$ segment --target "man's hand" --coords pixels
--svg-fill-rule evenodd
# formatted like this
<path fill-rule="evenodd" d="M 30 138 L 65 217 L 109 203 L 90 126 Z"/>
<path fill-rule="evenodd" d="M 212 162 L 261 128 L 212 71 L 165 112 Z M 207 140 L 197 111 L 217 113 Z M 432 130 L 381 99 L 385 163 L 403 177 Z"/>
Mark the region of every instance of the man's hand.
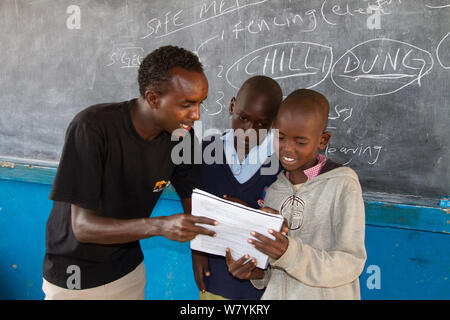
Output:
<path fill-rule="evenodd" d="M 161 228 L 160 232 L 162 236 L 170 240 L 181 242 L 189 241 L 195 238 L 199 234 L 211 236 L 215 236 L 217 234 L 213 231 L 197 225 L 195 224 L 201 224 L 216 225 L 219 223 L 212 219 L 204 217 L 193 216 L 189 214 L 181 214 L 177 214 L 165 217 L 161 217 Z"/>
<path fill-rule="evenodd" d="M 277 260 L 284 254 L 287 249 L 289 242 L 288 238 L 283 234 L 281 232 L 277 232 L 269 228 L 269 233 L 275 237 L 275 241 L 259 233 L 255 232 L 251 232 L 251 235 L 255 237 L 258 240 L 252 239 L 248 239 L 248 242 L 254 246 L 258 250 L 267 255 L 273 259 Z"/>
<path fill-rule="evenodd" d="M 71 221 L 74 234 L 77 240 L 82 243 L 110 244 L 125 243 L 131 242 L 155 236 L 163 236 L 171 240 L 183 242 L 190 241 L 198 234 L 203 234 L 211 236 L 215 235 L 214 231 L 195 225 L 198 223 L 212 225 L 217 225 L 217 221 L 204 217 L 198 217 L 187 214 L 176 214 L 171 216 L 150 218 L 122 219 L 104 217 L 96 211 L 83 208 L 75 204 L 71 204 Z M 183 206 L 190 210 L 187 205 Z"/>
<path fill-rule="evenodd" d="M 246 255 L 235 261 L 232 257 L 231 253 L 229 248 L 227 248 L 226 253 L 226 261 L 228 268 L 229 272 L 235 277 L 239 279 L 258 279 L 263 278 L 264 274 L 263 270 L 259 268 L 256 268 L 256 263 L 257 265 L 255 258 L 245 263 L 244 262 L 250 258 Z"/>
<path fill-rule="evenodd" d="M 197 285 L 197 286 L 202 293 L 204 293 L 206 289 L 204 282 L 204 276 L 209 277 L 211 273 L 210 273 L 208 260 L 206 254 L 198 251 L 192 250 L 192 262 L 194 274 L 195 281 Z"/>

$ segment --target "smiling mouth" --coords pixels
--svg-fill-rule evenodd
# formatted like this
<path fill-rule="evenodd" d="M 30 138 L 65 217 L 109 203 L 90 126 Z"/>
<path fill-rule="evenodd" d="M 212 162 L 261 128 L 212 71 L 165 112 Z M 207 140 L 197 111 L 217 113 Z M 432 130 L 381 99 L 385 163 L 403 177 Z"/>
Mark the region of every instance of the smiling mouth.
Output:
<path fill-rule="evenodd" d="M 284 156 L 282 156 L 281 159 L 284 163 L 291 164 L 295 163 L 296 161 L 296 159 Z"/>
<path fill-rule="evenodd" d="M 190 131 L 190 130 L 192 126 L 193 125 L 187 125 L 182 123 L 181 122 L 180 127 L 188 131 Z"/>

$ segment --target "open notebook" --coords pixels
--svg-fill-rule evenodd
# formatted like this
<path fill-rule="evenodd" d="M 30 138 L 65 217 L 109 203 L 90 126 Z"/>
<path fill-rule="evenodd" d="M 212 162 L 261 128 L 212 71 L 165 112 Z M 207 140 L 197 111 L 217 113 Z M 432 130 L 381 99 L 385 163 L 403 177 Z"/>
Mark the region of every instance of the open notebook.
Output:
<path fill-rule="evenodd" d="M 216 237 L 212 237 L 204 235 L 199 235 L 191 241 L 191 249 L 217 255 L 225 256 L 226 252 L 226 248 L 230 248 L 231 256 L 236 260 L 247 254 L 252 258 L 256 259 L 258 268 L 265 269 L 268 263 L 268 256 L 257 250 L 252 245 L 248 243 L 248 238 L 254 238 L 250 233 L 255 231 L 270 238 L 275 239 L 268 231 L 270 229 L 280 231 L 284 220 L 282 216 L 268 213 L 223 199 L 206 192 L 199 189 L 194 189 L 192 196 L 192 215 L 208 217 L 218 222 L 218 226 L 204 225 L 200 225 L 216 232 Z"/>

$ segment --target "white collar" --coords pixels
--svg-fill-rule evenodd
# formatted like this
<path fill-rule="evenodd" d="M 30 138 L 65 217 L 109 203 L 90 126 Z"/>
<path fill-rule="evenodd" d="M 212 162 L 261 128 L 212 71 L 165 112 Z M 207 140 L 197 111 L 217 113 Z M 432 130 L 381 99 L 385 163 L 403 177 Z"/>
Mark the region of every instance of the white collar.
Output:
<path fill-rule="evenodd" d="M 224 141 L 224 150 L 226 161 L 237 180 L 241 183 L 248 181 L 259 169 L 264 162 L 274 153 L 273 140 L 273 132 L 270 130 L 262 143 L 252 148 L 247 156 L 242 163 L 239 161 L 237 153 L 234 147 L 234 130 L 228 129 L 224 135 L 220 138 Z"/>

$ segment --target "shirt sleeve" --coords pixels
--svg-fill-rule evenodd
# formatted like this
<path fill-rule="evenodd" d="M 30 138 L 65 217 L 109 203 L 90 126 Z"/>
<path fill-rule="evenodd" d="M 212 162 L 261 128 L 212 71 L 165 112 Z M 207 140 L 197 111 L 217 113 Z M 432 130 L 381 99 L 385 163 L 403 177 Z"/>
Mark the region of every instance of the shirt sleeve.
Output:
<path fill-rule="evenodd" d="M 173 173 L 170 180 L 178 194 L 180 198 L 191 198 L 193 189 L 201 187 L 201 146 L 192 130 L 190 133 L 190 155 L 182 155 L 184 161 L 180 164 L 176 165 Z M 194 162 L 196 159 L 200 159 L 199 163 Z M 194 155 L 197 151 L 197 156 Z"/>
<path fill-rule="evenodd" d="M 257 289 L 264 289 L 268 284 L 270 280 L 271 276 L 271 269 L 270 264 L 266 270 L 264 270 L 264 277 L 261 279 L 252 279 L 250 280 L 253 286 Z"/>
<path fill-rule="evenodd" d="M 55 201 L 60 201 L 72 203 L 84 208 L 94 210 L 99 210 L 101 206 L 101 200 L 103 164 L 105 145 L 101 134 L 89 124 L 81 121 L 72 121 L 67 130 L 63 150 L 54 182 L 49 198 Z"/>

